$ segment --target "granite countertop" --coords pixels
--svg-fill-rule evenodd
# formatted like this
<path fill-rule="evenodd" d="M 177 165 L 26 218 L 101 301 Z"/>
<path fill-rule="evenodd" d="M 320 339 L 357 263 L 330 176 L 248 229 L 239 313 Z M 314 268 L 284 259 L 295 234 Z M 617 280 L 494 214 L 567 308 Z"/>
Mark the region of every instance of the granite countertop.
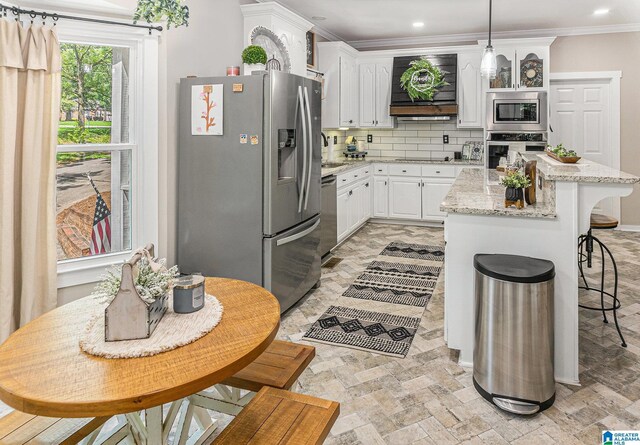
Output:
<path fill-rule="evenodd" d="M 505 188 L 499 184 L 500 175 L 494 170 L 466 168 L 461 171 L 441 205 L 440 210 L 450 213 L 457 213 L 483 215 L 535 218 L 556 218 L 555 203 L 555 190 L 549 191 L 538 191 L 538 202 L 532 206 L 526 205 L 522 210 L 514 207 L 504 208 Z M 546 187 L 554 187 L 553 183 L 547 181 Z"/>
<path fill-rule="evenodd" d="M 447 161 L 441 160 L 435 160 L 412 158 L 407 158 L 371 157 L 368 156 L 364 159 L 353 159 L 339 158 L 331 162 L 343 164 L 343 165 L 335 167 L 322 167 L 322 177 L 330 175 L 343 173 L 359 167 L 376 163 L 392 163 L 396 164 L 400 163 L 423 164 L 427 165 L 430 164 L 460 166 L 483 166 L 485 161 L 457 160 L 451 160 Z"/>
<path fill-rule="evenodd" d="M 583 158 L 577 164 L 566 164 L 555 160 L 545 154 L 537 154 L 524 153 L 520 155 L 526 160 L 537 160 L 537 168 L 541 176 L 550 181 L 569 182 L 606 183 L 632 184 L 640 182 L 640 178 L 631 174 L 620 171 L 595 162 L 590 161 Z"/>

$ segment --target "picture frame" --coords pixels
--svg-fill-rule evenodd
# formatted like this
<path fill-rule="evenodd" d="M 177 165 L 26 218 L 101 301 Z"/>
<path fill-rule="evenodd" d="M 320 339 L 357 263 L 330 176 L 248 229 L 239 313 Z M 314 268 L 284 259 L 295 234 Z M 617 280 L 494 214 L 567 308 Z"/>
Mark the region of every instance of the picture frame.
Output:
<path fill-rule="evenodd" d="M 316 43 L 315 33 L 309 30 L 306 34 L 306 50 L 307 68 L 316 68 L 316 56 L 315 41 Z"/>

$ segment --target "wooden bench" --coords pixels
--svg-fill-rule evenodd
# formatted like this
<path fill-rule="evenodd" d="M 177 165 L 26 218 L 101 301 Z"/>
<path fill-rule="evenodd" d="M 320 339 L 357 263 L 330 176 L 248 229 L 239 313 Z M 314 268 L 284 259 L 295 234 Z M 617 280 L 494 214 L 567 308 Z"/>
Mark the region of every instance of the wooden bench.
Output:
<path fill-rule="evenodd" d="M 79 443 L 84 439 L 90 440 L 95 439 L 101 428 L 110 417 L 84 418 L 53 418 L 43 417 L 27 414 L 17 411 L 13 411 L 0 419 L 0 444 L 7 445 L 39 444 L 56 445 L 74 445 Z"/>
<path fill-rule="evenodd" d="M 204 391 L 189 397 L 189 401 L 196 407 L 210 409 L 232 415 L 237 415 L 248 402 L 264 387 L 271 387 L 286 390 L 292 389 L 299 377 L 315 356 L 315 347 L 283 341 L 275 340 L 255 361 L 234 375 L 215 386 L 219 395 L 209 391 Z M 248 391 L 244 396 L 240 390 Z M 202 413 L 195 412 L 202 418 Z"/>
<path fill-rule="evenodd" d="M 233 421 L 228 425 L 214 441 L 213 445 L 239 445 L 253 443 L 264 445 L 279 444 L 303 445 L 322 444 L 329 433 L 339 414 L 339 403 L 314 397 L 268 387 L 264 387 Z"/>

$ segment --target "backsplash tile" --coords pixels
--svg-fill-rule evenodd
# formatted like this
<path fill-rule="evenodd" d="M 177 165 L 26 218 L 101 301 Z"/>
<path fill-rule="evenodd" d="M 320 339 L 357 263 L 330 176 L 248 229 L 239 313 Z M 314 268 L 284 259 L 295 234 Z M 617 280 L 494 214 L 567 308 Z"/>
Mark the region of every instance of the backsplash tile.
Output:
<path fill-rule="evenodd" d="M 395 129 L 356 129 L 345 131 L 330 130 L 325 134 L 338 135 L 338 145 L 334 147 L 334 159 L 340 159 L 345 148 L 344 142 L 347 136 L 354 136 L 359 140 L 365 141 L 369 156 L 396 158 L 413 158 L 441 160 L 447 157 L 453 158 L 456 151 L 462 151 L 463 144 L 468 141 L 483 141 L 483 129 L 458 129 L 455 123 L 427 122 L 412 122 L 408 123 L 399 123 Z M 449 144 L 443 144 L 443 135 L 449 135 Z M 372 143 L 366 143 L 367 135 L 372 135 Z M 326 149 L 323 149 L 323 159 L 327 156 Z"/>

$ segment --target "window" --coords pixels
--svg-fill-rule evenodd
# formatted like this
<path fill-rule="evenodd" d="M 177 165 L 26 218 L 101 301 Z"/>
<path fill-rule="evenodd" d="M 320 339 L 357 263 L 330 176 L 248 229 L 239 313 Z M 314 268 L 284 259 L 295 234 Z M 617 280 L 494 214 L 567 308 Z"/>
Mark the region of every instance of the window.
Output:
<path fill-rule="evenodd" d="M 157 37 L 148 35 L 147 30 L 129 29 L 111 25 L 94 25 L 72 22 L 58 25 L 62 62 L 61 104 L 56 159 L 56 228 L 58 271 L 58 286 L 62 287 L 95 281 L 107 265 L 122 261 L 130 256 L 132 248 L 151 242 L 157 243 L 157 116 Z"/>
<path fill-rule="evenodd" d="M 130 48 L 70 43 L 61 43 L 62 68 L 62 94 L 58 136 L 56 208 L 57 257 L 59 261 L 103 254 L 131 250 L 131 153 L 138 148 L 135 144 L 122 146 L 130 141 L 129 97 Z"/>

